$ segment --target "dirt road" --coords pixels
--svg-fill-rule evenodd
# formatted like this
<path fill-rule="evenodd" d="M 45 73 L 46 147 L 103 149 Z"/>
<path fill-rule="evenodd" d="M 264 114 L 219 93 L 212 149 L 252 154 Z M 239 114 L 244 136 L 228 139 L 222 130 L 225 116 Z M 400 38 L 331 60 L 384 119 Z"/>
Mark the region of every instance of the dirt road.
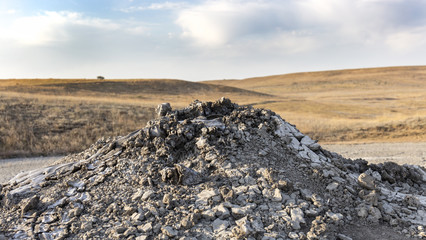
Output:
<path fill-rule="evenodd" d="M 392 161 L 402 165 L 403 164 L 420 165 L 426 167 L 426 142 L 422 142 L 414 143 L 407 142 L 405 143 L 379 143 L 357 144 L 350 144 L 328 145 L 322 145 L 323 148 L 333 152 L 336 152 L 347 158 L 355 159 L 362 158 L 372 163 L 377 163 L 389 161 Z"/>
<path fill-rule="evenodd" d="M 4 183 L 16 175 L 20 172 L 24 171 L 28 171 L 48 166 L 48 165 L 52 164 L 61 157 L 37 157 L 33 158 L 24 158 L 4 159 L 0 159 L 0 183 Z"/>

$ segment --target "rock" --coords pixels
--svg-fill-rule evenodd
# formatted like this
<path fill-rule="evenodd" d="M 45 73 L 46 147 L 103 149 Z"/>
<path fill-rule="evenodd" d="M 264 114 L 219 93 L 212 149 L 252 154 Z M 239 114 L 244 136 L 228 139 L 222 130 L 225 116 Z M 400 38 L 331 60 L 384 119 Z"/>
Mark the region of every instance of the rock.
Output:
<path fill-rule="evenodd" d="M 186 167 L 180 164 L 176 164 L 175 167 L 177 171 L 179 178 L 178 182 L 181 184 L 186 185 L 195 185 L 200 183 L 203 182 L 203 178 L 201 174 L 194 170 Z"/>
<path fill-rule="evenodd" d="M 178 231 L 177 231 L 170 226 L 165 226 L 161 228 L 162 233 L 168 236 L 169 237 L 174 237 L 178 235 Z"/>
<path fill-rule="evenodd" d="M 341 221 L 339 220 L 343 220 L 343 215 L 340 213 L 327 212 L 326 215 L 331 219 L 336 222 Z"/>
<path fill-rule="evenodd" d="M 363 173 L 359 175 L 358 180 L 359 185 L 364 188 L 370 190 L 374 190 L 375 188 L 375 181 L 373 177 L 365 173 Z"/>
<path fill-rule="evenodd" d="M 145 192 L 141 189 L 138 189 L 138 191 L 132 195 L 131 199 L 133 202 L 137 200 L 142 197 L 142 196 L 144 193 Z"/>
<path fill-rule="evenodd" d="M 221 204 L 214 208 L 215 214 L 218 217 L 223 220 L 224 219 L 228 218 L 230 215 L 230 213 L 228 209 Z"/>
<path fill-rule="evenodd" d="M 237 238 L 242 239 L 240 238 L 244 238 L 252 234 L 253 230 L 249 221 L 247 218 L 247 216 L 236 221 L 236 223 L 238 227 L 234 230 L 233 230 L 235 235 L 237 235 Z"/>
<path fill-rule="evenodd" d="M 297 230 L 301 228 L 300 224 L 304 224 L 306 223 L 304 217 L 303 211 L 299 208 L 294 208 L 290 210 L 291 220 L 291 224 L 293 229 Z"/>
<path fill-rule="evenodd" d="M 149 191 L 144 192 L 141 198 L 142 201 L 145 201 L 151 197 L 154 193 L 155 192 L 151 190 L 147 190 Z"/>
<path fill-rule="evenodd" d="M 374 206 L 377 206 L 378 204 L 378 200 L 379 196 L 375 190 L 368 192 L 363 191 L 365 190 L 361 190 L 359 194 L 359 196 L 365 200 L 365 201 Z"/>
<path fill-rule="evenodd" d="M 219 219 L 218 217 L 215 221 L 213 221 L 212 225 L 214 233 L 215 232 L 219 232 L 223 231 L 230 225 L 229 222 L 229 221 Z"/>
<path fill-rule="evenodd" d="M 251 214 L 252 210 L 257 206 L 254 204 L 247 204 L 247 205 L 243 207 L 237 206 L 232 207 L 231 210 L 233 216 L 237 219 L 241 218 L 249 214 Z"/>
<path fill-rule="evenodd" d="M 275 202 L 281 202 L 282 200 L 282 198 L 281 191 L 277 188 L 273 189 L 264 189 L 262 192 L 262 193 L 264 197 L 269 199 Z"/>
<path fill-rule="evenodd" d="M 36 209 L 40 199 L 39 196 L 36 195 L 22 202 L 21 207 L 21 213 L 22 215 L 27 212 L 31 210 Z"/>
<path fill-rule="evenodd" d="M 92 223 L 93 222 L 83 222 L 81 225 L 80 229 L 82 229 L 82 230 L 87 232 L 87 231 L 91 230 L 93 226 Z"/>
<path fill-rule="evenodd" d="M 371 207 L 367 210 L 369 211 L 369 215 L 367 219 L 367 220 L 373 223 L 377 223 L 382 217 L 381 213 L 379 209 L 375 207 Z"/>
<path fill-rule="evenodd" d="M 299 239 L 299 235 L 295 232 L 289 232 L 288 235 L 289 238 L 292 239 Z"/>
<path fill-rule="evenodd" d="M 403 200 L 407 205 L 412 207 L 417 208 L 419 207 L 420 203 L 419 199 L 415 196 L 411 195 L 406 195 Z"/>
<path fill-rule="evenodd" d="M 141 235 L 137 237 L 136 236 L 135 240 L 146 240 L 150 237 L 147 235 Z"/>
<path fill-rule="evenodd" d="M 131 219 L 135 222 L 141 221 L 145 219 L 145 217 L 143 213 L 141 213 L 135 212 L 131 217 Z"/>
<path fill-rule="evenodd" d="M 173 199 L 171 195 L 167 193 L 167 195 L 166 193 L 163 197 L 163 201 L 162 199 L 163 204 L 168 205 L 170 205 L 171 204 Z"/>
<path fill-rule="evenodd" d="M 216 215 L 214 211 L 211 209 L 207 209 L 202 212 L 202 217 L 208 220 L 214 220 Z"/>
<path fill-rule="evenodd" d="M 319 150 L 320 146 L 317 142 L 313 140 L 308 136 L 304 136 L 301 140 L 300 143 L 307 146 L 310 150 L 314 151 Z"/>
<path fill-rule="evenodd" d="M 83 211 L 83 208 L 81 207 L 76 207 L 72 209 L 71 209 L 69 213 L 69 217 L 71 218 L 80 216 Z"/>
<path fill-rule="evenodd" d="M 338 188 L 339 184 L 340 183 L 334 182 L 330 183 L 328 186 L 327 184 L 326 190 L 330 191 L 330 192 L 334 191 Z"/>
<path fill-rule="evenodd" d="M 358 207 L 357 215 L 361 218 L 367 218 L 368 214 L 368 209 L 363 205 L 362 205 Z"/>
<path fill-rule="evenodd" d="M 198 204 L 202 205 L 206 205 L 208 204 L 208 200 L 212 198 L 213 197 L 218 195 L 218 192 L 215 190 L 211 189 L 207 189 L 205 190 L 204 190 L 197 195 L 197 199 L 196 203 L 198 206 Z"/>
<path fill-rule="evenodd" d="M 153 229 L 152 222 L 149 222 L 145 224 L 139 229 L 143 232 L 146 233 L 150 233 Z"/>
<path fill-rule="evenodd" d="M 115 233 L 120 234 L 124 233 L 128 228 L 125 226 L 118 226 L 114 229 Z"/>
<path fill-rule="evenodd" d="M 123 210 L 123 214 L 126 215 L 131 215 L 137 211 L 136 207 L 131 206 L 127 205 L 125 206 L 124 206 Z"/>
<path fill-rule="evenodd" d="M 170 103 L 163 103 L 159 105 L 158 105 L 156 110 L 157 114 L 160 117 L 168 115 L 166 114 L 170 112 L 171 112 L 172 108 L 171 109 Z"/>

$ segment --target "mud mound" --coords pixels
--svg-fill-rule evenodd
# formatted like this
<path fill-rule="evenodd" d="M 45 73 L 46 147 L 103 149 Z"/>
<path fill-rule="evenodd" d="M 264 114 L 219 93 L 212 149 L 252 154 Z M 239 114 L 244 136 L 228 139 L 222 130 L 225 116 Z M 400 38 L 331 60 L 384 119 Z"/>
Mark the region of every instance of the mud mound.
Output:
<path fill-rule="evenodd" d="M 216 102 L 195 102 L 183 109 L 173 111 L 168 103 L 158 107 L 158 118 L 149 122 L 147 126 L 124 137 L 100 140 L 89 149 L 77 155 L 66 157 L 58 164 L 47 168 L 18 175 L 0 188 L 0 239 L 87 239 L 92 238 L 113 239 L 359 239 L 363 231 L 376 239 L 404 239 L 425 237 L 426 215 L 426 170 L 418 166 L 402 166 L 392 163 L 368 165 L 366 161 L 360 159 L 353 161 L 323 149 L 320 145 L 269 110 L 241 107 L 223 98 Z"/>

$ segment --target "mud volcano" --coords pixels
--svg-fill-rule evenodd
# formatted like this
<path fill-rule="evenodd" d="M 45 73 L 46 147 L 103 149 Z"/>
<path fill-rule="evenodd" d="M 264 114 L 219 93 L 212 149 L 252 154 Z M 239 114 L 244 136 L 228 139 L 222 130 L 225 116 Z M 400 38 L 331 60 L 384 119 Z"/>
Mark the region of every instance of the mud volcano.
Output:
<path fill-rule="evenodd" d="M 418 166 L 402 166 L 392 163 L 372 165 L 361 159 L 350 160 L 328 151 L 270 110 L 235 105 L 228 99 L 223 98 L 215 102 L 194 102 L 184 109 L 172 110 L 169 104 L 161 104 L 158 109 L 158 118 L 149 122 L 147 126 L 126 136 L 107 139 L 101 139 L 84 152 L 66 157 L 54 166 L 17 175 L 7 183 L 0 185 L 0 239 L 232 239 L 413 239 L 425 237 L 426 213 L 426 170 Z"/>

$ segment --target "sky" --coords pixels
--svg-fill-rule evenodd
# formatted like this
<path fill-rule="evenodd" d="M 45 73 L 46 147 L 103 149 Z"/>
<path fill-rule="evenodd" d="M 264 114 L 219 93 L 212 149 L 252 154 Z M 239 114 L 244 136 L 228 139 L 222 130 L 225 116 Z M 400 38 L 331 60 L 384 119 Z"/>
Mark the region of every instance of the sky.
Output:
<path fill-rule="evenodd" d="M 389 66 L 426 65 L 426 0 L 206 0 L 171 1 L 155 0 L 0 0 L 0 79 L 17 78 L 95 78 L 100 75 L 106 78 L 168 78 L 190 80 L 236 79 L 297 72 Z"/>

